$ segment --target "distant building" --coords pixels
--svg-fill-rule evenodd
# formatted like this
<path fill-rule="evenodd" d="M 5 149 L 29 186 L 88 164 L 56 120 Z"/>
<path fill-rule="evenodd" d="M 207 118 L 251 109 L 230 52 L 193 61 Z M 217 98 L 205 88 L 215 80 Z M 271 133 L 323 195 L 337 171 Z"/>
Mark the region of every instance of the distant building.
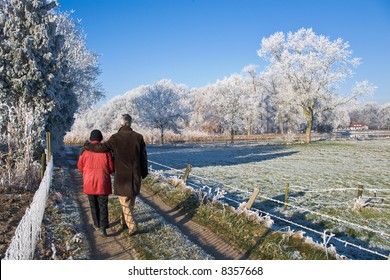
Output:
<path fill-rule="evenodd" d="M 362 122 L 351 122 L 349 127 L 347 127 L 347 130 L 368 130 L 368 125 L 366 123 Z"/>

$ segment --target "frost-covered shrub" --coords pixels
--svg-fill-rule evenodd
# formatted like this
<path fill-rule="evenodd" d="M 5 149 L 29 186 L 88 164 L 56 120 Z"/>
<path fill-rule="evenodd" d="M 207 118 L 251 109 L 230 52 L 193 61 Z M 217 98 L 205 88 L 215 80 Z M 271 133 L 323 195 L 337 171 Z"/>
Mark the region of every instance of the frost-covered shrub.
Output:
<path fill-rule="evenodd" d="M 268 228 L 272 228 L 272 226 L 274 223 L 270 216 L 266 215 L 265 216 L 261 215 L 258 211 L 253 211 L 249 209 L 245 208 L 246 204 L 247 203 L 243 202 L 235 210 L 236 213 L 240 215 L 242 215 L 242 214 L 252 221 L 259 224 L 263 224 Z"/>
<path fill-rule="evenodd" d="M 356 199 L 354 205 L 352 209 L 354 210 L 352 211 L 362 211 L 369 203 L 367 198 L 360 197 Z"/>

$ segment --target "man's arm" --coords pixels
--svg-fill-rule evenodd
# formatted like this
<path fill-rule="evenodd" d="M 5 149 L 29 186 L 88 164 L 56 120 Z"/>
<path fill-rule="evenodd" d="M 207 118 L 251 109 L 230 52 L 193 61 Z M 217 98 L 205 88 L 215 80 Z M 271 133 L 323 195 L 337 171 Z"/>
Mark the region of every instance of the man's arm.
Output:
<path fill-rule="evenodd" d="M 94 152 L 98 152 L 98 153 L 110 151 L 111 150 L 112 152 L 114 145 L 115 147 L 115 139 L 111 136 L 109 140 L 103 143 L 93 144 L 92 144 L 89 142 L 85 142 L 83 146 L 84 149 L 87 150 Z"/>
<path fill-rule="evenodd" d="M 146 150 L 146 146 L 144 141 L 142 137 L 141 144 L 141 159 L 140 157 L 141 163 L 141 176 L 143 180 L 148 174 L 147 154 Z"/>
<path fill-rule="evenodd" d="M 108 166 L 109 172 L 110 174 L 114 172 L 115 170 L 113 159 L 112 154 L 111 156 L 111 152 L 109 153 L 107 153 Z"/>

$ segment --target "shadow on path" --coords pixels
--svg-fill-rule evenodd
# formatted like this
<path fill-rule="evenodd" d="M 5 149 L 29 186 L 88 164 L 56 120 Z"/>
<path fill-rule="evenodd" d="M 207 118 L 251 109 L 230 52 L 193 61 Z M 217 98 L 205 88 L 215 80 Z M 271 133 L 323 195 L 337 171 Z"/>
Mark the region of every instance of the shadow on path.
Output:
<path fill-rule="evenodd" d="M 109 228 L 107 230 L 107 237 L 102 237 L 93 227 L 93 222 L 90 213 L 90 208 L 87 196 L 83 192 L 83 185 L 82 174 L 78 171 L 76 166 L 79 153 L 78 147 L 68 147 L 65 148 L 66 160 L 58 161 L 58 166 L 64 168 L 68 168 L 72 179 L 69 183 L 69 187 L 72 187 L 76 196 L 76 200 L 78 201 L 83 228 L 85 234 L 90 247 L 91 252 L 90 254 L 92 260 L 130 260 L 135 258 L 130 249 L 127 240 L 127 235 L 122 233 L 121 225 L 120 225 L 119 220 L 112 221 Z"/>

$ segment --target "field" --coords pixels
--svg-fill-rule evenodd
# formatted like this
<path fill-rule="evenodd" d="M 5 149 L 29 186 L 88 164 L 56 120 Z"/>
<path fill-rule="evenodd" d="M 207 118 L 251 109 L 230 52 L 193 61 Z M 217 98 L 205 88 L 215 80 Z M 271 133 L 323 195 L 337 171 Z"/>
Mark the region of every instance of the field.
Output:
<path fill-rule="evenodd" d="M 260 192 L 252 209 L 264 215 L 269 215 L 274 221 L 274 229 L 284 231 L 290 230 L 304 231 L 306 235 L 312 237 L 314 242 L 325 243 L 335 247 L 338 253 L 353 259 L 385 259 L 390 253 L 390 160 L 390 139 L 365 141 L 321 141 L 306 145 L 281 145 L 270 142 L 248 142 L 201 144 L 151 145 L 147 146 L 149 163 L 152 169 L 163 170 L 166 175 L 181 177 L 187 164 L 191 163 L 192 167 L 187 185 L 202 189 L 212 195 L 218 193 L 218 188 L 227 192 L 220 197 L 222 202 L 236 206 L 249 198 L 254 188 L 258 188 Z M 288 203 L 284 206 L 287 183 L 288 185 Z"/>

